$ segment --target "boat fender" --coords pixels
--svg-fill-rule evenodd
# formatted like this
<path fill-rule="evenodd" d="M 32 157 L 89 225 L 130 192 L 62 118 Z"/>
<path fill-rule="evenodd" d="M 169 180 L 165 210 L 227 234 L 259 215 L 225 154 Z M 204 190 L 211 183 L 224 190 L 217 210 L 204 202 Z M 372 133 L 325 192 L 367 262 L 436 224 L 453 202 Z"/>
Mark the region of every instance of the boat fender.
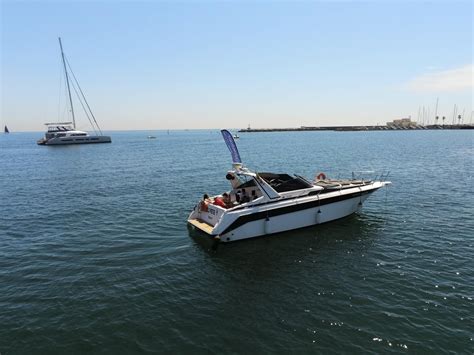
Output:
<path fill-rule="evenodd" d="M 316 176 L 317 181 L 318 180 L 324 180 L 326 179 L 326 175 L 322 172 L 320 173 Z"/>

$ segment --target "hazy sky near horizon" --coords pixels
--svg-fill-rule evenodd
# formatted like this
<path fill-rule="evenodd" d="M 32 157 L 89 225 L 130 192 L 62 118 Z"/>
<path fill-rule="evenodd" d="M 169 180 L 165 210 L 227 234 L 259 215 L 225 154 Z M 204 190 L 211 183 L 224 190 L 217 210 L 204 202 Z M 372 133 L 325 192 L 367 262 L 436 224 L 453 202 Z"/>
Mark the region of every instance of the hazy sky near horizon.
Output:
<path fill-rule="evenodd" d="M 103 130 L 211 128 L 276 127 L 376 124 L 411 115 L 416 120 L 419 108 L 425 106 L 433 119 L 436 101 L 439 96 L 438 116 L 447 116 L 447 122 L 451 122 L 455 103 L 467 123 L 471 118 L 473 95 L 473 6 L 471 1 L 300 1 L 296 2 L 250 1 L 86 1 L 70 2 L 1 0 L 1 124 L 7 124 L 12 131 L 44 130 L 43 122 L 68 119 L 57 36 L 62 36 L 65 53 Z M 75 101 L 79 128 L 88 129 L 88 123 Z"/>

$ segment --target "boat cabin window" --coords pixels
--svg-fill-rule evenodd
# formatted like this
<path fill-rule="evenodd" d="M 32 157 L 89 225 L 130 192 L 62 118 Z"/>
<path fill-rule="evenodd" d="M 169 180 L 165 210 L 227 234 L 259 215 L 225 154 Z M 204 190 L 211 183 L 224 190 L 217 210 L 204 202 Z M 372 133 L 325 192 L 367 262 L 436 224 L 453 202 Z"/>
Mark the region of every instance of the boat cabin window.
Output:
<path fill-rule="evenodd" d="M 72 127 L 70 126 L 48 126 L 48 132 L 61 132 L 68 131 L 72 130 Z"/>
<path fill-rule="evenodd" d="M 238 203 L 243 203 L 251 201 L 263 195 L 260 190 L 253 177 L 248 175 L 240 174 L 233 174 L 226 178 L 231 181 L 232 187 L 230 194 L 232 200 Z"/>
<path fill-rule="evenodd" d="M 74 133 L 69 136 L 85 136 L 88 134 L 84 133 Z"/>

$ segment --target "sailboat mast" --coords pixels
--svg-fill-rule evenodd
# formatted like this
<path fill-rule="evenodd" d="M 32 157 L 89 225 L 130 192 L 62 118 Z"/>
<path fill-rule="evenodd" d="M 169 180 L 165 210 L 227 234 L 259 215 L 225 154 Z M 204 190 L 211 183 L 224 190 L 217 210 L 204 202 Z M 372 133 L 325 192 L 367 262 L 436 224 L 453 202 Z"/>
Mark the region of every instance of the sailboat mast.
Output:
<path fill-rule="evenodd" d="M 66 64 L 63 49 L 61 39 L 62 38 L 58 37 L 60 46 L 62 59 L 64 68 L 67 86 L 69 99 L 70 103 L 71 110 L 72 116 L 74 130 L 76 128 L 74 110 L 73 105 L 70 88 L 68 73 L 66 66 Z"/>

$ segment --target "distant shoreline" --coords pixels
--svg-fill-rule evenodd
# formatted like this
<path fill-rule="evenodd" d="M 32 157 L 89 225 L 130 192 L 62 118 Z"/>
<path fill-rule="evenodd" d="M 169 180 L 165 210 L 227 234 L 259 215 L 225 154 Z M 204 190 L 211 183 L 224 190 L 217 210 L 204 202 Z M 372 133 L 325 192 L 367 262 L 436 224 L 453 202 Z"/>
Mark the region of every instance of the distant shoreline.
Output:
<path fill-rule="evenodd" d="M 458 124 L 456 125 L 426 125 L 406 126 L 408 127 L 391 125 L 379 126 L 333 126 L 311 127 L 307 127 L 303 126 L 298 128 L 259 128 L 255 129 L 249 128 L 245 129 L 241 129 L 237 132 L 249 133 L 258 132 L 288 132 L 297 131 L 297 132 L 304 131 L 375 131 L 398 130 L 437 130 L 470 129 L 474 129 L 474 124 Z"/>

